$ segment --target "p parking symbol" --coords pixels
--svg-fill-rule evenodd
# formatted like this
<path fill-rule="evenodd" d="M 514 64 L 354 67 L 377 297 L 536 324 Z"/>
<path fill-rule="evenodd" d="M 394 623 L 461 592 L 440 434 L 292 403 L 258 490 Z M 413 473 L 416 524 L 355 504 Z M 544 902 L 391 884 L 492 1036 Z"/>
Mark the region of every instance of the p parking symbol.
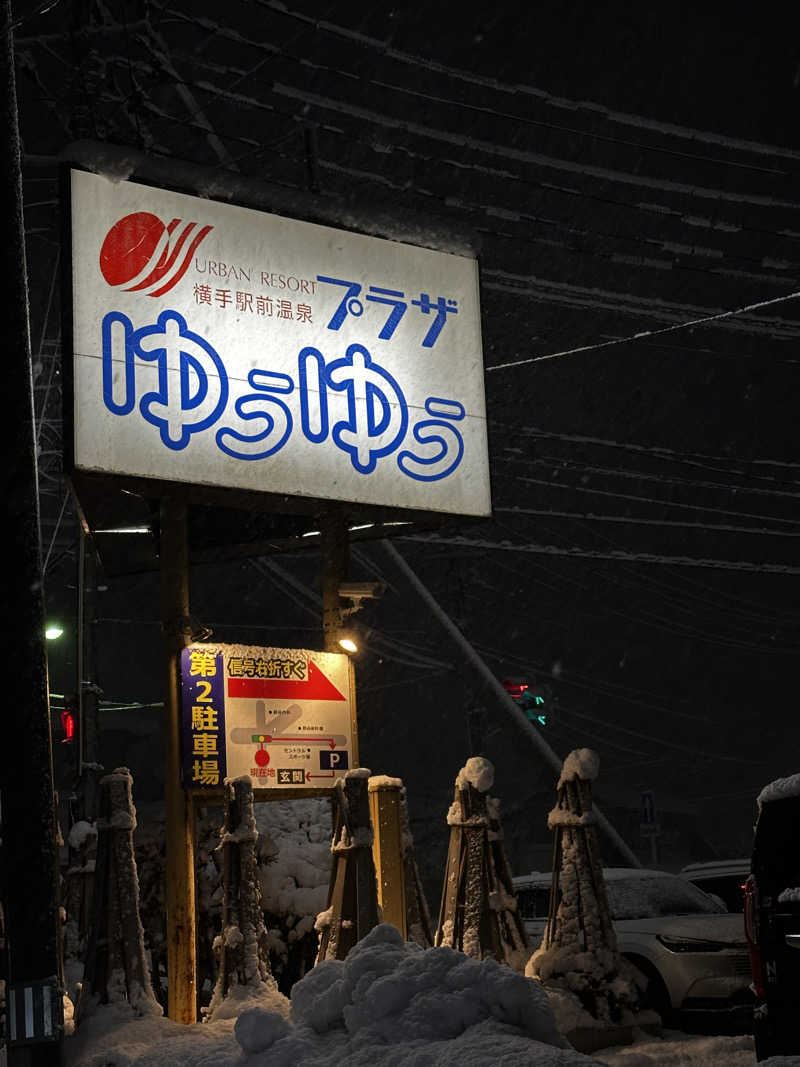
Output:
<path fill-rule="evenodd" d="M 349 768 L 348 757 L 348 752 L 343 750 L 332 750 L 330 751 L 320 751 L 319 755 L 320 759 L 320 769 L 327 770 L 346 770 Z"/>

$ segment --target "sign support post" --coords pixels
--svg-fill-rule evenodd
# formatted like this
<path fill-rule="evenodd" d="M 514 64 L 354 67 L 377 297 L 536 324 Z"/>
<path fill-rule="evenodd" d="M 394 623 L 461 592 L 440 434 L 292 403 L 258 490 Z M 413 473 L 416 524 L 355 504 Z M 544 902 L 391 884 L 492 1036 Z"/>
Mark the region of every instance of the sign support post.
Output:
<path fill-rule="evenodd" d="M 164 635 L 165 677 L 165 801 L 168 1016 L 175 1021 L 188 1024 L 196 1021 L 197 1004 L 195 879 L 194 872 L 194 810 L 191 794 L 183 789 L 181 774 L 181 721 L 180 654 L 190 640 L 189 621 L 187 512 L 186 505 L 164 496 L 160 509 L 160 548 L 162 623 Z"/>
<path fill-rule="evenodd" d="M 349 537 L 346 517 L 342 509 L 330 506 L 323 511 L 320 518 L 321 526 L 322 603 L 323 615 L 324 650 L 330 652 L 340 652 L 339 639 L 341 627 L 341 601 L 339 591 L 341 583 L 346 580 L 349 566 Z"/>
<path fill-rule="evenodd" d="M 373 831 L 373 856 L 376 872 L 378 899 L 384 922 L 394 925 L 400 932 L 404 940 L 408 940 L 405 876 L 403 857 L 403 826 L 401 792 L 402 784 L 400 779 L 389 779 L 379 776 L 368 779 L 369 806 Z"/>

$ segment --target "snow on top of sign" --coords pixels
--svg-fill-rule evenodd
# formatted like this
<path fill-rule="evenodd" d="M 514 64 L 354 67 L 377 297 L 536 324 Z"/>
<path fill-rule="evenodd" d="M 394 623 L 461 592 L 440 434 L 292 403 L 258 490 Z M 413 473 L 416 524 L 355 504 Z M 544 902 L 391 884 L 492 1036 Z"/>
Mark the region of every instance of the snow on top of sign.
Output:
<path fill-rule="evenodd" d="M 479 792 L 486 792 L 492 787 L 494 780 L 494 768 L 492 763 L 484 757 L 477 756 L 469 758 L 456 777 L 455 783 L 458 788 L 463 789 L 469 784 Z"/>
<path fill-rule="evenodd" d="M 91 152 L 79 152 L 80 145 L 72 145 L 62 153 L 61 157 L 70 162 L 78 162 L 87 169 L 115 183 L 129 179 L 135 172 L 142 154 L 138 152 L 131 153 L 129 149 L 107 143 L 100 144 L 92 142 Z"/>
<path fill-rule="evenodd" d="M 469 240 L 450 231 L 439 231 L 427 221 L 425 225 L 415 225 L 411 220 L 404 218 L 399 222 L 400 216 L 396 215 L 389 219 L 385 216 L 379 220 L 365 213 L 354 214 L 340 211 L 336 224 L 348 230 L 363 231 L 378 238 L 449 254 L 475 259 L 475 252 Z"/>
<path fill-rule="evenodd" d="M 757 804 L 759 809 L 763 804 L 777 800 L 785 799 L 789 797 L 800 795 L 800 774 L 796 774 L 791 776 L 775 780 L 764 787 L 761 791 L 757 799 Z"/>
<path fill-rule="evenodd" d="M 287 653 L 295 654 L 299 653 L 309 658 L 322 658 L 326 656 L 335 656 L 342 659 L 346 658 L 345 653 L 326 653 L 303 649 L 290 649 L 271 646 L 258 646 L 235 643 L 221 643 L 213 642 L 194 642 L 187 646 L 188 650 L 198 649 L 208 653 L 219 653 L 227 657 L 247 657 L 280 658 Z"/>
<path fill-rule="evenodd" d="M 599 756 L 592 750 L 585 747 L 571 751 L 564 761 L 560 777 L 557 784 L 558 790 L 567 782 L 579 779 L 591 781 L 597 778 L 599 771 Z"/>
<path fill-rule="evenodd" d="M 347 771 L 344 776 L 345 779 L 356 778 L 364 778 L 368 779 L 373 775 L 370 769 L 362 767 L 358 767 Z"/>

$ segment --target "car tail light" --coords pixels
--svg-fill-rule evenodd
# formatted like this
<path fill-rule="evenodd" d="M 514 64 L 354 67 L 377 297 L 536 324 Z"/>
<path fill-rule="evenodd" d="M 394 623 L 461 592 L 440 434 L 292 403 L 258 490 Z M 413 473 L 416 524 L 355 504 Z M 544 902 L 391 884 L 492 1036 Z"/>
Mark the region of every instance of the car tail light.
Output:
<path fill-rule="evenodd" d="M 759 998 L 764 998 L 766 994 L 763 966 L 758 941 L 759 928 L 758 911 L 758 893 L 755 879 L 752 873 L 747 879 L 744 886 L 744 928 L 749 950 L 753 989 Z"/>

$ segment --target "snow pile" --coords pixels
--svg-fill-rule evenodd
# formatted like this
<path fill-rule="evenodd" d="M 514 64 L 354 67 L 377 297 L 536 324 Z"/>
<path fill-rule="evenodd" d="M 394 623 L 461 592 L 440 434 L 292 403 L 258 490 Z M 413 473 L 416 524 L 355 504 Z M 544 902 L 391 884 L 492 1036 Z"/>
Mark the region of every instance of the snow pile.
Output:
<path fill-rule="evenodd" d="M 303 1063 L 326 1067 L 345 1062 L 354 1067 L 381 1064 L 404 1067 L 425 1063 L 426 1067 L 482 1065 L 501 1062 L 508 1067 L 527 1065 L 563 1065 L 595 1062 L 571 1050 L 557 1029 L 545 995 L 537 985 L 492 960 L 478 962 L 446 947 L 426 950 L 403 941 L 395 927 L 379 924 L 350 953 L 345 961 L 326 960 L 292 988 L 290 1024 L 260 1009 L 243 1013 L 235 1027 L 236 1037 L 252 1067 L 294 1067 Z"/>
<path fill-rule="evenodd" d="M 595 1053 L 598 1060 L 609 1067 L 706 1067 L 753 1067 L 754 1060 L 753 1038 L 749 1035 L 723 1036 L 696 1036 L 675 1031 L 665 1030 L 662 1037 L 655 1037 L 643 1031 L 635 1031 L 633 1044 L 624 1047 L 604 1048 Z M 800 1058 L 792 1057 L 763 1060 L 760 1066 L 800 1067 Z"/>
<path fill-rule="evenodd" d="M 764 787 L 761 791 L 757 799 L 757 804 L 759 811 L 763 804 L 777 800 L 781 800 L 790 797 L 800 795 L 800 774 L 796 774 L 791 776 L 775 780 Z"/>
<path fill-rule="evenodd" d="M 396 928 L 384 924 L 374 928 L 350 953 L 345 961 L 326 960 L 293 987 L 290 1019 L 286 1019 L 286 999 L 274 992 L 245 1007 L 234 1025 L 230 1019 L 184 1027 L 167 1019 L 138 1019 L 120 1006 L 103 1006 L 65 1044 L 65 1067 L 230 1067 L 238 1062 L 253 1067 L 376 1067 L 482 1067 L 496 1063 L 508 1067 L 567 1067 L 600 1063 L 572 1050 L 559 1034 L 542 988 L 494 961 L 476 961 L 448 948 L 425 949 L 403 942 Z"/>
<path fill-rule="evenodd" d="M 315 919 L 326 903 L 330 873 L 332 824 L 330 800 L 324 797 L 287 801 L 274 801 L 255 805 L 256 824 L 261 835 L 260 848 L 265 864 L 259 866 L 263 908 L 266 914 L 273 971 L 278 978 L 287 965 L 294 976 L 302 975 L 313 962 L 316 951 Z"/>

